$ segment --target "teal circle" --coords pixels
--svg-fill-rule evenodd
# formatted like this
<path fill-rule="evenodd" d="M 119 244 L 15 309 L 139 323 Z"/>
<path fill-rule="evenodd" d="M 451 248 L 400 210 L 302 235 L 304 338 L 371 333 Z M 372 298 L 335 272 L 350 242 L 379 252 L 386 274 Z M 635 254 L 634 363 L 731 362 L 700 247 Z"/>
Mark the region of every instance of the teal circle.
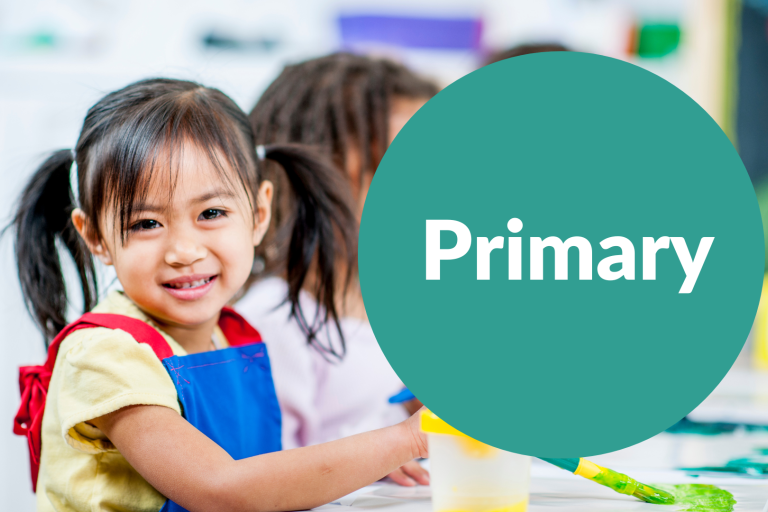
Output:
<path fill-rule="evenodd" d="M 605 453 L 636 444 L 670 427 L 704 400 L 730 369 L 748 336 L 761 294 L 764 259 L 763 231 L 755 193 L 740 158 L 728 138 L 701 107 L 670 83 L 639 67 L 606 57 L 576 53 L 545 53 L 513 58 L 480 69 L 451 84 L 419 110 L 396 137 L 375 174 L 364 208 L 359 241 L 359 273 L 366 309 L 378 342 L 391 365 L 414 394 L 437 415 L 467 435 L 508 451 L 542 457 L 577 457 Z M 440 261 L 440 280 L 426 279 L 427 220 L 453 220 L 464 224 L 471 233 L 471 246 L 463 257 Z M 554 248 L 543 249 L 543 280 L 531 280 L 531 238 L 582 237 L 592 246 L 591 280 L 579 279 L 578 248 L 568 251 L 568 279 L 554 279 Z M 644 279 L 643 237 L 683 239 L 693 260 L 704 237 L 715 237 L 690 293 L 679 293 L 686 278 L 674 241 L 656 254 L 656 279 Z M 610 237 L 625 237 L 634 247 L 635 279 L 605 280 L 598 272 L 599 261 L 622 252 L 618 247 L 604 249 L 599 243 Z M 503 248 L 491 251 L 489 280 L 477 280 L 478 237 L 503 237 Z M 521 237 L 521 280 L 509 280 L 509 237 Z M 449 230 L 438 233 L 441 250 L 454 247 L 460 237 Z M 515 235 L 506 228 L 511 218 L 521 219 L 524 227 Z"/>

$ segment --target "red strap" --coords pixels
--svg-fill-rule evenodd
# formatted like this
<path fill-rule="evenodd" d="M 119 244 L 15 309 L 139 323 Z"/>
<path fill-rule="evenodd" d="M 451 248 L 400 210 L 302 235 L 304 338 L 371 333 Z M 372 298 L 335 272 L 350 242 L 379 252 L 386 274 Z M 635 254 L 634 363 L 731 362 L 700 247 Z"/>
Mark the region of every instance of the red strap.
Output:
<path fill-rule="evenodd" d="M 14 420 L 13 433 L 27 437 L 30 453 L 30 461 L 33 490 L 36 490 L 39 469 L 41 448 L 41 427 L 47 393 L 53 369 L 61 342 L 69 335 L 80 329 L 98 327 L 123 330 L 132 336 L 137 342 L 149 345 L 160 360 L 173 356 L 172 349 L 158 331 L 143 321 L 123 315 L 109 314 L 86 313 L 81 318 L 64 328 L 49 345 L 46 363 L 41 366 L 29 366 L 20 368 L 19 384 L 21 393 L 21 404 Z M 262 342 L 261 335 L 242 317 L 230 308 L 224 308 L 221 313 L 219 325 L 224 335 L 231 346 Z"/>
<path fill-rule="evenodd" d="M 149 345 L 160 360 L 173 355 L 172 349 L 158 331 L 143 321 L 122 315 L 86 313 L 81 318 L 64 328 L 49 345 L 47 359 L 44 365 L 21 367 L 19 381 L 21 396 L 21 405 L 15 417 L 13 433 L 27 437 L 30 453 L 30 461 L 33 490 L 36 491 L 40 460 L 41 446 L 41 427 L 47 393 L 53 369 L 61 342 L 70 334 L 80 329 L 98 327 L 123 330 L 132 336 L 137 342 Z"/>
<path fill-rule="evenodd" d="M 237 346 L 252 343 L 260 343 L 262 340 L 260 333 L 253 327 L 240 315 L 231 308 L 226 307 L 222 309 L 219 321 L 219 325 L 230 346 Z"/>
<path fill-rule="evenodd" d="M 173 352 L 170 346 L 160 332 L 145 322 L 128 316 L 116 314 L 107 314 L 85 313 L 78 322 L 85 322 L 91 325 L 87 327 L 104 327 L 112 329 L 119 329 L 124 331 L 131 335 L 137 342 L 149 345 L 160 360 L 173 356 Z"/>

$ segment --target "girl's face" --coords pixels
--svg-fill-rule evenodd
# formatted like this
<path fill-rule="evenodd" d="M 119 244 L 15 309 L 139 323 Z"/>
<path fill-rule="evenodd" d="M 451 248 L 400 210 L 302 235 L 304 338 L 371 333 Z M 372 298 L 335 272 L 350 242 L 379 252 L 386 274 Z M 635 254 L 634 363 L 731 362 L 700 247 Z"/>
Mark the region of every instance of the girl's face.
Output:
<path fill-rule="evenodd" d="M 186 145 L 178 156 L 179 171 L 172 192 L 168 168 L 155 170 L 144 202 L 135 205 L 124 242 L 120 244 L 120 234 L 115 225 L 112 208 L 108 208 L 99 230 L 102 236 L 98 239 L 84 237 L 92 251 L 103 263 L 114 266 L 125 293 L 146 313 L 162 324 L 181 327 L 192 327 L 217 319 L 221 309 L 234 296 L 250 275 L 254 256 L 254 246 L 260 244 L 269 223 L 272 194 L 272 183 L 263 182 L 256 198 L 250 198 L 234 178 L 231 187 L 219 178 L 207 155 L 192 145 Z M 73 219 L 79 232 L 88 219 L 77 219 L 83 212 L 75 210 Z M 234 177 L 234 170 L 226 169 Z"/>

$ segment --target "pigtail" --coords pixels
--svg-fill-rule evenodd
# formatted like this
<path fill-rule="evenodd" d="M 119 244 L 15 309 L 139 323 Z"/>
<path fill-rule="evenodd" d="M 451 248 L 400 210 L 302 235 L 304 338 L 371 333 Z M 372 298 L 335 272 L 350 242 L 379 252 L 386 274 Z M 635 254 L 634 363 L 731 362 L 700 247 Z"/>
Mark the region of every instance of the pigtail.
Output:
<path fill-rule="evenodd" d="M 291 315 L 295 316 L 307 336 L 308 342 L 325 354 L 338 358 L 343 357 L 346 347 L 339 323 L 338 300 L 339 292 L 343 296 L 356 266 L 357 254 L 357 221 L 351 207 L 352 202 L 348 184 L 343 174 L 305 146 L 290 144 L 274 144 L 259 147 L 259 156 L 277 162 L 283 168 L 294 193 L 293 217 L 287 227 L 291 230 L 285 260 L 287 264 L 288 300 L 291 304 Z M 310 283 L 309 289 L 313 290 L 318 307 L 312 325 L 308 323 L 299 303 L 299 296 L 311 269 L 317 281 Z M 320 346 L 316 340 L 317 332 L 333 320 L 339 335 L 341 350 L 337 351 L 332 345 L 329 338 L 329 347 Z M 343 271 L 344 277 L 338 274 Z"/>
<path fill-rule="evenodd" d="M 68 305 L 66 287 L 57 248 L 57 239 L 63 244 L 74 259 L 80 279 L 86 312 L 94 306 L 96 298 L 96 280 L 93 262 L 90 253 L 73 226 L 70 217 L 75 204 L 70 182 L 70 172 L 73 162 L 73 156 L 71 150 L 61 150 L 52 154 L 35 173 L 23 192 L 12 224 L 15 228 L 15 250 L 21 287 L 26 307 L 44 334 L 46 346 L 67 324 L 66 315 Z"/>

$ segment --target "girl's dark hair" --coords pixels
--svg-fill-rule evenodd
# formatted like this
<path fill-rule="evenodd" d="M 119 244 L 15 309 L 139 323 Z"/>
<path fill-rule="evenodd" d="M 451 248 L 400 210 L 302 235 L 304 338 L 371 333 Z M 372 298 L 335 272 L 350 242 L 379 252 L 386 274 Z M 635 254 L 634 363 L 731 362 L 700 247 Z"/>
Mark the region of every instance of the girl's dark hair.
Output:
<path fill-rule="evenodd" d="M 487 65 L 511 58 L 519 56 L 537 53 L 569 51 L 571 51 L 561 43 L 552 43 L 523 44 L 491 54 L 485 61 L 483 65 Z"/>
<path fill-rule="evenodd" d="M 362 170 L 371 172 L 375 170 L 388 145 L 388 122 L 392 97 L 429 99 L 439 92 L 435 84 L 417 75 L 402 65 L 385 59 L 379 59 L 347 53 L 336 53 L 330 55 L 287 66 L 263 94 L 249 115 L 257 143 L 292 142 L 314 145 L 331 155 L 340 169 L 345 169 L 348 151 L 353 145 L 359 152 Z"/>
<path fill-rule="evenodd" d="M 51 155 L 35 173 L 23 192 L 15 218 L 17 265 L 26 306 L 45 335 L 46 344 L 66 325 L 67 293 L 57 249 L 57 239 L 65 246 L 74 259 L 78 270 L 86 312 L 93 307 L 97 299 L 97 286 L 92 256 L 70 222 L 71 213 L 77 203 L 88 219 L 86 228 L 97 234 L 101 219 L 107 208 L 112 208 L 116 230 L 124 241 L 134 205 L 145 198 L 149 183 L 160 168 L 170 168 L 168 175 L 171 194 L 179 177 L 178 154 L 186 144 L 192 144 L 206 152 L 218 175 L 228 186 L 244 188 L 250 198 L 255 198 L 262 179 L 261 164 L 256 154 L 254 136 L 247 116 L 231 99 L 218 90 L 204 87 L 194 82 L 165 79 L 150 79 L 137 82 L 104 97 L 88 111 L 74 152 L 79 197 L 75 198 L 70 185 L 70 171 L 73 161 L 72 150 L 60 150 Z M 334 262 L 340 256 L 350 260 L 355 259 L 356 227 L 347 187 L 340 186 L 330 163 L 311 150 L 294 145 L 275 145 L 265 146 L 263 156 L 279 163 L 296 191 L 295 225 L 290 232 L 289 288 L 293 310 L 302 315 L 297 297 L 312 264 L 318 266 L 317 300 L 334 320 L 338 319 L 335 303 L 335 288 L 338 278 Z"/>
<path fill-rule="evenodd" d="M 263 94 L 249 115 L 257 144 L 293 142 L 312 145 L 332 159 L 341 178 L 348 181 L 346 170 L 348 153 L 353 147 L 359 156 L 360 164 L 359 180 L 361 185 L 367 173 L 373 173 L 387 148 L 389 137 L 389 117 L 393 98 L 431 98 L 439 91 L 436 85 L 395 62 L 346 53 L 337 53 L 287 66 Z M 249 285 L 263 274 L 282 273 L 289 256 L 287 240 L 290 225 L 296 221 L 290 213 L 295 210 L 282 178 L 272 166 L 266 166 L 267 175 L 275 184 L 275 206 L 271 223 L 275 228 L 256 251 L 262 265 L 251 279 Z"/>

